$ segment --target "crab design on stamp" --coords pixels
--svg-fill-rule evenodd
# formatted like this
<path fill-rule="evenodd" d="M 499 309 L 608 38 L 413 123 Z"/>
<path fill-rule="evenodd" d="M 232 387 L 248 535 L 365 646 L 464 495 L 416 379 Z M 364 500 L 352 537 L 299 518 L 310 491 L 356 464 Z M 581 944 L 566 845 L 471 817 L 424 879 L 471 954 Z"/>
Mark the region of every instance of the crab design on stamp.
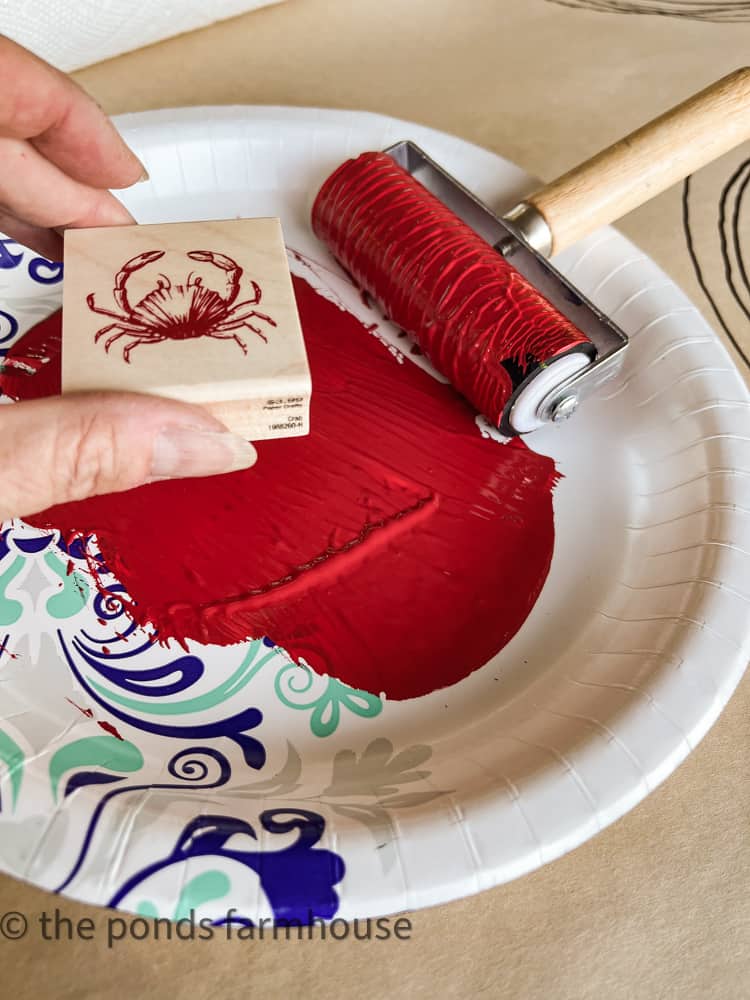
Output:
<path fill-rule="evenodd" d="M 132 350 L 141 344 L 153 344 L 169 340 L 185 340 L 207 336 L 217 339 L 234 340 L 246 355 L 249 348 L 237 331 L 246 327 L 267 343 L 267 337 L 251 320 L 260 320 L 275 328 L 277 324 L 271 317 L 254 309 L 261 302 L 261 288 L 256 282 L 250 281 L 254 297 L 236 304 L 243 270 L 231 257 L 214 251 L 196 250 L 187 252 L 187 257 L 193 261 L 210 263 L 225 273 L 226 283 L 224 293 L 205 286 L 201 277 L 190 272 L 184 284 L 173 284 L 165 274 L 159 274 L 156 287 L 131 306 L 126 287 L 133 273 L 163 257 L 166 251 L 155 250 L 142 253 L 128 260 L 116 275 L 113 296 L 120 313 L 96 305 L 94 292 L 88 295 L 86 300 L 90 311 L 109 317 L 113 322 L 99 329 L 94 338 L 95 343 L 109 333 L 104 345 L 106 353 L 116 340 L 128 336 L 133 339 L 123 347 L 123 359 L 129 364 Z"/>

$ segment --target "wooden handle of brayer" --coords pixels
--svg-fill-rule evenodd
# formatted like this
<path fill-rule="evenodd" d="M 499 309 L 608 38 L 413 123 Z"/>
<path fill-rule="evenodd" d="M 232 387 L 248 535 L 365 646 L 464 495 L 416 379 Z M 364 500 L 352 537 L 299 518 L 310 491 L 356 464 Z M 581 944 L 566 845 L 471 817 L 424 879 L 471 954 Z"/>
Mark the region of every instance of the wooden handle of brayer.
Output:
<path fill-rule="evenodd" d="M 551 245 L 545 249 L 553 253 L 559 252 L 601 226 L 614 221 L 713 160 L 750 138 L 750 67 L 737 70 L 673 108 L 524 199 L 524 203 L 535 208 L 547 224 Z"/>

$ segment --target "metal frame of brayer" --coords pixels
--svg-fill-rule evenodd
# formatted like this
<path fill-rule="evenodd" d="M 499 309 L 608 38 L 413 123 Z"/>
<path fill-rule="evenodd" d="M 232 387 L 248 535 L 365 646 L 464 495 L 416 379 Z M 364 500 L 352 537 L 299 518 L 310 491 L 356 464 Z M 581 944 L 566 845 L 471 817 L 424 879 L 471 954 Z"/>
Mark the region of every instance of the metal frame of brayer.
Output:
<path fill-rule="evenodd" d="M 437 197 L 461 219 L 505 257 L 512 260 L 513 267 L 523 275 L 539 293 L 581 330 L 593 343 L 596 353 L 592 362 L 575 374 L 563 380 L 542 399 L 536 413 L 543 422 L 558 422 L 572 415 L 580 401 L 592 395 L 601 385 L 614 377 L 620 369 L 628 339 L 625 333 L 577 290 L 529 241 L 533 233 L 525 238 L 507 217 L 499 216 L 435 162 L 419 146 L 406 139 L 389 147 L 384 152 Z M 508 402 L 500 428 L 504 433 L 517 433 L 512 424 L 513 407 L 531 379 L 521 383 Z"/>

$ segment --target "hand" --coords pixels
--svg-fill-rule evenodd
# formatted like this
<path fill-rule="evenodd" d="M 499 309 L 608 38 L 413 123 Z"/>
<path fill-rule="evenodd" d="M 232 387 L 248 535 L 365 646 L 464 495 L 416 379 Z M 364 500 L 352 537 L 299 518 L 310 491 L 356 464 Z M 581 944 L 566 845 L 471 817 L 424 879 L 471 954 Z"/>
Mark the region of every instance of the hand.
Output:
<path fill-rule="evenodd" d="M 257 457 L 253 446 L 231 433 L 201 408 L 144 395 L 92 393 L 50 398 L 0 407 L 0 520 L 34 513 L 54 504 L 133 487 L 157 479 L 218 474 L 252 466 Z M 135 220 L 107 188 L 125 188 L 146 177 L 145 169 L 98 106 L 72 80 L 8 39 L 0 37 L 0 231 L 53 260 L 62 259 L 62 232 L 67 228 L 129 224 Z"/>

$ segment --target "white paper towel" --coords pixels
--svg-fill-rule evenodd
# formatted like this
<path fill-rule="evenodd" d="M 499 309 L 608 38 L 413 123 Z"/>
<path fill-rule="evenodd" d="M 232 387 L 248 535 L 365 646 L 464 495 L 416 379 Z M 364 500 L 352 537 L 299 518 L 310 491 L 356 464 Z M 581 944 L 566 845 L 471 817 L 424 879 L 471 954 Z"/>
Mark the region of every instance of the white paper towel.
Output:
<path fill-rule="evenodd" d="M 18 42 L 62 70 L 70 71 L 179 34 L 279 1 L 275 0 L 147 0 L 24 0 L 0 0 L 0 33 Z"/>

